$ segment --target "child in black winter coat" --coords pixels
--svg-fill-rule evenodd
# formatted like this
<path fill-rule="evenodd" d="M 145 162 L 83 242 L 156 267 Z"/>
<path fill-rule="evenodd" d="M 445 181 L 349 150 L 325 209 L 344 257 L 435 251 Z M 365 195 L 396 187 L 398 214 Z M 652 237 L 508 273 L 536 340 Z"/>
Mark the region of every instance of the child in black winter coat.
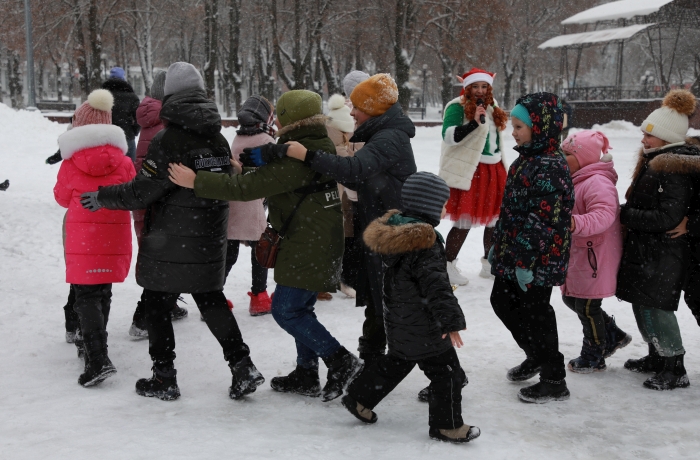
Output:
<path fill-rule="evenodd" d="M 449 197 L 449 188 L 442 179 L 432 173 L 418 172 L 408 178 L 402 188 L 403 213 L 393 210 L 370 224 L 364 234 L 364 241 L 371 250 L 382 255 L 385 272 L 383 286 L 383 310 L 389 353 L 380 357 L 354 380 L 342 402 L 346 409 L 362 422 L 375 423 L 378 419 L 372 409 L 388 395 L 411 371 L 417 364 L 431 381 L 429 395 L 429 434 L 432 439 L 457 443 L 467 442 L 480 436 L 480 428 L 464 424 L 461 415 L 461 389 L 467 381 L 454 348 L 463 346 L 459 331 L 466 329 L 464 315 L 453 293 L 447 273 L 443 239 L 434 229 L 439 223 L 445 212 L 444 206 Z"/>

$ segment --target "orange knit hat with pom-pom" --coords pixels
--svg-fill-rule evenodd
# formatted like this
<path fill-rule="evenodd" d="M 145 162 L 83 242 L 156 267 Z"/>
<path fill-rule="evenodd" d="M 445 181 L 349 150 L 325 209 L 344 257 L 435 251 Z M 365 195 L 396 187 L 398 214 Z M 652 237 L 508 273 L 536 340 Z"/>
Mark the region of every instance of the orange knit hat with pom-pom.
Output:
<path fill-rule="evenodd" d="M 398 100 L 398 88 L 393 78 L 388 74 L 377 74 L 358 84 L 353 91 L 350 97 L 353 106 L 372 117 L 379 116 L 388 111 Z"/>

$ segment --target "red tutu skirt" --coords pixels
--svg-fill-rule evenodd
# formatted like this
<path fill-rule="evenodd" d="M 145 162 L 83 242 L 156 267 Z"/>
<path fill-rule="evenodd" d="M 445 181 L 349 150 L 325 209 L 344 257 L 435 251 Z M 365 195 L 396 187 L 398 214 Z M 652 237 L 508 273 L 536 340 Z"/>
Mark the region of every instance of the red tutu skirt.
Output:
<path fill-rule="evenodd" d="M 479 163 L 472 179 L 470 190 L 467 191 L 450 187 L 450 197 L 446 205 L 447 217 L 454 222 L 455 227 L 465 229 L 480 226 L 493 227 L 498 219 L 506 182 L 507 172 L 501 161 L 495 164 Z"/>

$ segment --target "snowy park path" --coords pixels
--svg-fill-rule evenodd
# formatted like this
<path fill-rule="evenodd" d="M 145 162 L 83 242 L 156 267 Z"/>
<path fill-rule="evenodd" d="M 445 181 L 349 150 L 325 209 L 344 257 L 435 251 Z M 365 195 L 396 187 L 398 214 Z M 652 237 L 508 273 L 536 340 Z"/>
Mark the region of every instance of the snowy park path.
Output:
<path fill-rule="evenodd" d="M 459 265 L 472 282 L 456 291 L 467 320 L 468 331 L 462 334 L 466 346 L 457 351 L 470 382 L 462 394 L 465 422 L 480 426 L 483 435 L 471 444 L 457 447 L 428 439 L 427 405 L 416 400 L 416 393 L 429 382 L 417 368 L 377 409 L 378 424 L 363 426 L 341 407 L 339 400 L 324 404 L 318 399 L 276 393 L 268 387 L 271 377 L 287 374 L 295 366 L 295 343 L 269 316 L 252 318 L 247 312 L 250 271 L 247 247 L 243 249 L 225 288 L 253 359 L 268 381 L 244 401 L 231 401 L 226 393 L 231 378 L 220 348 L 199 317 L 191 297 L 185 296 L 191 316 L 175 324 L 178 378 L 183 397 L 174 403 L 140 397 L 133 391 L 136 379 L 151 375 L 147 341 L 131 341 L 127 333 L 141 289 L 134 282 L 133 268 L 125 283 L 115 285 L 109 327 L 110 355 L 119 372 L 99 386 L 85 390 L 75 382 L 83 367 L 72 346 L 64 342 L 63 310 L 68 291 L 65 281 L 60 229 L 64 211 L 54 201 L 52 191 L 59 166 L 44 165 L 44 159 L 56 150 L 56 138 L 66 127 L 46 121 L 37 113 L 15 112 L 0 103 L 0 181 L 10 178 L 10 189 L 0 193 L 0 453 L 1 459 L 196 459 L 406 459 L 431 458 L 508 459 L 621 459 L 698 458 L 700 443 L 700 330 L 683 302 L 678 314 L 687 354 L 686 361 L 691 387 L 670 392 L 655 392 L 641 387 L 645 376 L 623 370 L 624 360 L 647 353 L 637 330 L 629 304 L 607 298 L 603 306 L 634 339 L 632 344 L 608 359 L 608 371 L 590 375 L 567 374 L 571 400 L 535 406 L 521 403 L 515 395 L 523 385 L 506 382 L 505 371 L 525 357 L 489 306 L 491 281 L 479 278 L 482 230 L 474 230 L 462 251 Z M 332 301 L 317 304 L 318 317 L 348 349 L 355 350 L 364 312 L 338 293 Z M 629 184 L 640 136 L 638 131 L 623 122 L 606 126 L 620 180 L 618 189 L 622 195 Z M 565 307 L 556 288 L 551 299 L 557 313 L 561 348 L 567 360 L 578 356 L 582 335 L 578 317 Z M 437 171 L 440 147 L 440 128 L 419 128 L 413 143 L 419 170 Z M 513 140 L 507 135 L 508 159 L 514 159 Z M 225 136 L 233 138 L 234 129 L 225 129 Z M 444 224 L 439 229 L 445 236 L 450 227 Z"/>

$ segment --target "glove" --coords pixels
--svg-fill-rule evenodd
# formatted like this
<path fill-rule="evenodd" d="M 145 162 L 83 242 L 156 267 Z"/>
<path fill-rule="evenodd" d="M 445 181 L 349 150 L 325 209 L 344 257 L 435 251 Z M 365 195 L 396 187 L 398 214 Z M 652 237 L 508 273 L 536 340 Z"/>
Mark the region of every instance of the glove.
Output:
<path fill-rule="evenodd" d="M 59 151 L 55 153 L 46 159 L 46 164 L 52 165 L 62 161 L 60 150 Z"/>
<path fill-rule="evenodd" d="M 92 212 L 94 212 L 102 208 L 102 206 L 99 202 L 97 197 L 99 192 L 95 191 L 93 192 L 89 192 L 81 194 L 81 204 L 83 208 L 87 209 Z"/>
<path fill-rule="evenodd" d="M 493 244 L 489 250 L 487 257 L 487 260 L 490 265 L 493 265 L 494 255 L 494 250 L 495 246 Z"/>
<path fill-rule="evenodd" d="M 251 148 L 245 148 L 240 156 L 240 161 L 243 166 L 248 167 L 259 167 L 272 162 L 276 159 L 281 158 L 285 156 L 289 146 L 285 144 L 279 144 L 269 143 L 264 145 Z"/>
<path fill-rule="evenodd" d="M 528 290 L 526 285 L 531 283 L 534 279 L 532 270 L 516 267 L 515 272 L 518 283 L 521 289 L 525 292 Z"/>

